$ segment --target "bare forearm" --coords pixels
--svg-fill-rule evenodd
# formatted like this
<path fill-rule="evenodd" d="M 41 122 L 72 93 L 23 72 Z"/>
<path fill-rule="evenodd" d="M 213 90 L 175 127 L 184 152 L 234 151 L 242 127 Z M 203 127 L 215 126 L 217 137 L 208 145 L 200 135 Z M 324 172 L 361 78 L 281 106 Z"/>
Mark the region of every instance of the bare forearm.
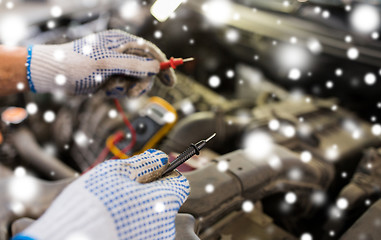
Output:
<path fill-rule="evenodd" d="M 27 49 L 24 47 L 12 47 L 0 46 L 0 96 L 4 96 L 20 92 L 26 91 L 29 89 L 26 74 L 26 67 L 25 65 L 27 57 Z"/>

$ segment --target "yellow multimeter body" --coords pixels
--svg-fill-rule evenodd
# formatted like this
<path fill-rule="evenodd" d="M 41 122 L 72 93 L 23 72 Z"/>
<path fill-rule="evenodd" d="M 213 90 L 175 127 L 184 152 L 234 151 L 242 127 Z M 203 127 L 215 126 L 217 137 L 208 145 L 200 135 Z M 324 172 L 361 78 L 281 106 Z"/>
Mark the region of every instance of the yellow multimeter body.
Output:
<path fill-rule="evenodd" d="M 131 122 L 136 134 L 136 141 L 134 146 L 129 153 L 123 153 L 120 149 L 122 143 L 114 144 L 114 140 L 111 136 L 107 141 L 107 146 L 112 153 L 116 156 L 120 158 L 126 158 L 133 153 L 138 154 L 144 152 L 144 151 L 153 147 L 166 135 L 175 124 L 178 118 L 177 113 L 174 107 L 169 103 L 163 99 L 155 96 L 150 98 L 144 108 L 139 112 L 139 116 L 133 119 Z"/>
<path fill-rule="evenodd" d="M 139 128 L 139 121 L 146 117 L 150 119 L 158 125 L 149 127 L 151 128 L 146 130 L 150 136 L 148 141 L 144 145 L 138 152 L 139 153 L 143 152 L 155 146 L 170 130 L 175 124 L 178 118 L 177 113 L 174 107 L 169 103 L 163 99 L 155 96 L 150 98 L 149 102 L 145 108 L 141 112 L 141 116 L 133 121 L 133 126 L 137 129 Z M 137 130 L 137 137 L 138 139 L 139 132 Z"/>

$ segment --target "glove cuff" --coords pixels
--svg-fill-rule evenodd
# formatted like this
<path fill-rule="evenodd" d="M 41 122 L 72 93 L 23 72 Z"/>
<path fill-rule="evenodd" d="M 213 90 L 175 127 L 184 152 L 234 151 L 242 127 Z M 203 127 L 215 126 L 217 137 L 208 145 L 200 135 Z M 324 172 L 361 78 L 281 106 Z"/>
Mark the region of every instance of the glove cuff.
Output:
<path fill-rule="evenodd" d="M 61 88 L 67 83 L 65 77 L 65 64 L 63 63 L 65 56 L 65 52 L 57 47 L 57 45 L 36 45 L 28 47 L 27 70 L 27 76 L 29 84 L 30 90 L 33 92 L 51 92 L 57 89 Z M 57 79 L 56 80 L 57 76 L 61 77 L 61 79 Z"/>
<path fill-rule="evenodd" d="M 118 239 L 113 219 L 111 218 L 110 214 L 102 203 L 92 194 L 84 188 L 84 184 L 81 182 L 75 182 L 63 191 L 44 214 L 34 223 L 20 234 L 20 238 L 16 238 L 16 240 L 31 240 L 35 239 L 42 240 L 49 240 L 53 239 L 58 240 L 65 240 L 70 238 L 87 239 Z"/>
<path fill-rule="evenodd" d="M 28 52 L 26 64 L 27 68 L 27 78 L 30 91 L 34 92 L 35 93 L 36 93 L 35 86 L 34 88 L 34 83 L 32 81 L 31 77 L 30 64 L 31 66 L 32 53 L 33 45 L 29 45 L 27 48 L 27 52 Z"/>
<path fill-rule="evenodd" d="M 10 240 L 36 240 L 38 239 L 32 238 L 31 237 L 21 234 L 19 234 L 15 236 Z"/>

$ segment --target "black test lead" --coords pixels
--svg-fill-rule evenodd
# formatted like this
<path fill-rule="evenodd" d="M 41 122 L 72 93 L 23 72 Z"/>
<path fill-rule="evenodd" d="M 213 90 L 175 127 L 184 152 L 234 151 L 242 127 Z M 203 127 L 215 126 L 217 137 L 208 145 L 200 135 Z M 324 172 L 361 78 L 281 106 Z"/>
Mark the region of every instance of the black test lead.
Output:
<path fill-rule="evenodd" d="M 163 176 L 172 171 L 189 159 L 193 156 L 195 155 L 199 155 L 200 152 L 199 152 L 206 144 L 208 142 L 214 137 L 216 136 L 216 133 L 215 133 L 205 140 L 202 140 L 198 142 L 195 144 L 192 143 L 186 150 L 179 155 L 177 157 L 168 167 L 164 172 L 162 175 Z"/>

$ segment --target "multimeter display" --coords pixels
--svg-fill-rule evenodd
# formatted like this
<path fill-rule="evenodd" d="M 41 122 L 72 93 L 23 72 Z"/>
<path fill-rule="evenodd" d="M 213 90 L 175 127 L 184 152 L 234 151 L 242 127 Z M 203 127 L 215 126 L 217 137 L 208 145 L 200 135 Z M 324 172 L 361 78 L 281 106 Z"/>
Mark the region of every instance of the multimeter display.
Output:
<path fill-rule="evenodd" d="M 150 109 L 151 111 L 157 115 L 159 116 L 157 117 L 163 118 L 164 116 L 163 112 L 159 110 L 154 107 Z"/>

